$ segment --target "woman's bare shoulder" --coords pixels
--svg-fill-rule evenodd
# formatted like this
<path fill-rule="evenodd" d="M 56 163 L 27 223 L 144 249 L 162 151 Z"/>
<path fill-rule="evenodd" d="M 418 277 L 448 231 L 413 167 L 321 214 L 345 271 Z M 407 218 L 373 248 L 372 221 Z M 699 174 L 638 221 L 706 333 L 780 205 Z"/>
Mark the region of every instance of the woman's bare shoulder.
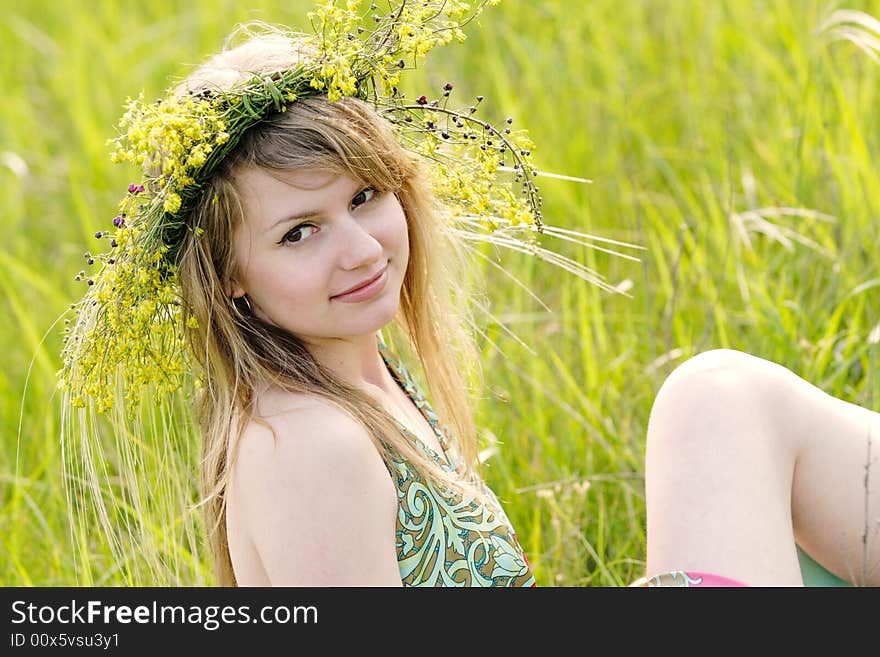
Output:
<path fill-rule="evenodd" d="M 243 431 L 232 475 L 231 487 L 236 517 L 256 548 L 269 579 L 275 584 L 334 582 L 367 581 L 376 576 L 384 583 L 399 581 L 393 541 L 396 517 L 397 493 L 389 473 L 365 428 L 341 409 L 322 399 L 300 395 L 278 398 L 263 406 L 261 416 L 250 419 Z"/>
<path fill-rule="evenodd" d="M 256 466 L 260 472 L 265 472 L 265 467 L 285 463 L 289 459 L 295 459 L 297 463 L 308 463 L 312 466 L 343 467 L 358 465 L 362 466 L 364 461 L 381 464 L 381 458 L 365 428 L 341 408 L 329 401 L 312 395 L 274 390 L 262 395 L 255 407 L 256 411 L 244 426 L 239 442 L 238 462 L 246 469 Z"/>
<path fill-rule="evenodd" d="M 327 400 L 313 394 L 293 392 L 276 386 L 264 386 L 255 393 L 252 413 L 253 417 L 268 419 L 274 417 L 303 411 L 316 413 L 325 412 L 332 414 L 337 413 L 349 417 L 341 409 Z"/>

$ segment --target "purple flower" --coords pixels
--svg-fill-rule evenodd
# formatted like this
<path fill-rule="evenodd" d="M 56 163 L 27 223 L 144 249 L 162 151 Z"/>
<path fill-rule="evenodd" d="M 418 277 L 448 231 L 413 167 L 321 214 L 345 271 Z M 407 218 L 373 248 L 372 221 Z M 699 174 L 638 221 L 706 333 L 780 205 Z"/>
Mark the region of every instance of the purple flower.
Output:
<path fill-rule="evenodd" d="M 137 186 L 133 183 L 131 183 L 128 187 L 128 192 L 131 193 L 135 193 L 137 189 Z"/>
<path fill-rule="evenodd" d="M 416 101 L 418 104 L 423 105 L 427 104 L 428 100 L 426 96 L 422 94 Z"/>
<path fill-rule="evenodd" d="M 122 216 L 121 215 L 117 215 L 113 220 L 113 225 L 117 228 L 121 228 L 125 226 L 125 222 Z"/>

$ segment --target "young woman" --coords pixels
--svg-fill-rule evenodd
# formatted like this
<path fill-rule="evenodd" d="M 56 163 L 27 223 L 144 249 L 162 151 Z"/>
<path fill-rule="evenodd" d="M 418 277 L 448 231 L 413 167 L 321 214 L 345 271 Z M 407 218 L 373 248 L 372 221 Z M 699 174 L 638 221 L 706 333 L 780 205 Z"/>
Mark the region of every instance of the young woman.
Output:
<path fill-rule="evenodd" d="M 202 480 L 206 523 L 219 583 L 226 585 L 526 586 L 535 584 L 530 565 L 498 500 L 481 480 L 468 392 L 478 380 L 463 281 L 461 249 L 449 240 L 452 208 L 491 225 L 541 224 L 525 147 L 517 147 L 507 127 L 500 129 L 423 97 L 410 101 L 396 93 L 396 70 L 464 21 L 433 25 L 446 3 L 400 3 L 385 16 L 365 49 L 358 47 L 352 15 L 330 4 L 320 6 L 317 40 L 271 31 L 217 54 L 157 103 L 131 103 L 118 156 L 145 166 L 147 185 L 133 184 L 115 221 L 110 253 L 89 289 L 65 355 L 66 398 L 72 407 L 98 396 L 100 411 L 119 405 L 112 385 L 121 362 L 129 383 L 163 383 L 192 367 L 202 374 L 197 414 L 203 439 Z M 653 410 L 648 439 L 648 585 L 799 584 L 795 539 L 842 578 L 877 583 L 877 569 L 858 567 L 868 440 L 877 416 L 829 398 L 776 365 L 732 352 L 710 352 L 683 365 L 663 387 Z M 400 349 L 420 364 L 437 411 L 396 353 Z M 486 183 L 509 167 L 521 189 Z M 452 164 L 438 154 L 446 143 L 464 148 Z M 419 156 L 411 151 L 412 125 L 419 125 Z M 877 564 L 880 551 L 871 543 L 864 564 Z"/>
<path fill-rule="evenodd" d="M 117 363 L 125 362 L 126 386 L 195 368 L 203 378 L 196 413 L 203 438 L 202 479 L 206 525 L 220 583 L 226 585 L 533 586 L 532 569 L 498 500 L 481 480 L 468 389 L 479 375 L 462 292 L 467 273 L 452 235 L 449 214 L 455 201 L 479 208 L 493 221 L 538 219 L 528 172 L 516 175 L 526 200 L 474 178 L 469 187 L 465 162 L 429 182 L 444 166 L 433 142 L 446 141 L 461 154 L 475 149 L 471 174 L 486 179 L 502 165 L 493 152 L 514 149 L 510 127 L 500 129 L 422 98 L 408 102 L 391 86 L 405 57 L 416 57 L 457 19 L 441 3 L 402 3 L 362 51 L 339 55 L 349 44 L 349 14 L 328 3 L 318 10 L 324 23 L 317 40 L 261 26 L 240 31 L 251 38 L 214 56 L 158 103 L 131 102 L 117 156 L 145 166 L 146 185 L 133 184 L 114 223 L 110 255 L 90 286 L 68 345 L 63 383 L 71 406 L 85 405 L 88 394 L 107 412 L 124 402 L 113 395 Z M 390 344 L 409 351 L 419 362 L 439 412 L 435 411 Z M 407 137 L 428 143 L 428 156 L 403 148 Z M 325 44 L 327 33 L 345 27 L 342 43 Z M 527 161 L 524 151 L 506 156 L 520 168 Z M 440 204 L 444 183 L 460 190 Z M 187 361 L 176 358 L 178 348 L 186 348 Z M 154 340 L 146 354 L 138 345 Z"/>
<path fill-rule="evenodd" d="M 358 99 L 303 98 L 248 133 L 211 183 L 209 196 L 218 200 L 204 206 L 196 221 L 206 232 L 181 255 L 181 280 L 184 297 L 210 310 L 198 318 L 200 326 L 227 325 L 229 330 L 199 345 L 209 357 L 204 366 L 240 383 L 239 399 L 229 400 L 246 419 L 240 429 L 208 431 L 206 482 L 221 491 L 211 506 L 217 528 L 214 539 L 223 581 L 262 585 L 532 584 L 534 580 L 511 527 L 488 490 L 471 504 L 441 493 L 441 483 L 455 484 L 452 471 L 470 477 L 474 462 L 460 462 L 425 399 L 403 366 L 385 346 L 378 332 L 400 317 L 425 367 L 427 379 L 446 397 L 446 405 L 462 425 L 456 433 L 473 438 L 469 415 L 459 396 L 464 384 L 452 367 L 448 333 L 463 332 L 438 286 L 447 282 L 438 263 L 449 258 L 436 232 L 438 220 L 426 196 L 417 166 L 372 109 Z M 257 39 L 224 55 L 223 68 L 212 62 L 198 76 L 235 77 L 246 70 L 240 59 L 259 50 L 260 61 L 281 58 L 276 42 Z M 205 407 L 204 427 L 215 426 L 219 398 Z"/>

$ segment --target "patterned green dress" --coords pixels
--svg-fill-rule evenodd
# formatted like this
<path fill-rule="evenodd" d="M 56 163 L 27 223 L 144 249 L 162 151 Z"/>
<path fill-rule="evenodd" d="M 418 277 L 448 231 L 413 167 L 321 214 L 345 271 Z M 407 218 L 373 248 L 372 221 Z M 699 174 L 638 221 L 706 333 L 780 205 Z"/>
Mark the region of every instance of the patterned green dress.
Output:
<path fill-rule="evenodd" d="M 515 532 L 494 493 L 483 483 L 489 502 L 485 504 L 436 487 L 421 476 L 414 466 L 398 454 L 389 470 L 396 484 L 398 497 L 398 514 L 396 526 L 396 545 L 399 568 L 403 586 L 535 586 L 535 580 L 527 558 L 517 540 Z M 445 471 L 452 472 L 458 469 L 460 458 L 456 445 L 440 428 L 437 416 L 428 403 L 422 391 L 398 359 L 380 341 L 379 350 L 389 370 L 432 427 L 444 452 L 441 456 L 401 425 L 403 432 Z"/>

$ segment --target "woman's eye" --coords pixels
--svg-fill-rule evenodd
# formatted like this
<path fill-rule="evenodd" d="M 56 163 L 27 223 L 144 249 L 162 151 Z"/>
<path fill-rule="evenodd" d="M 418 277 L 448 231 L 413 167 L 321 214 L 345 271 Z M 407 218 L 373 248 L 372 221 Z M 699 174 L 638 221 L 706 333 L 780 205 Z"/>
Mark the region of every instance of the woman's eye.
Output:
<path fill-rule="evenodd" d="M 297 226 L 290 231 L 282 238 L 282 242 L 290 242 L 294 243 L 299 242 L 310 236 L 315 231 L 317 227 L 311 224 L 305 223 Z"/>
<path fill-rule="evenodd" d="M 352 207 L 356 207 L 363 204 L 368 202 L 373 199 L 378 192 L 374 189 L 370 188 L 365 188 L 367 189 L 362 190 L 353 198 L 351 203 Z"/>

